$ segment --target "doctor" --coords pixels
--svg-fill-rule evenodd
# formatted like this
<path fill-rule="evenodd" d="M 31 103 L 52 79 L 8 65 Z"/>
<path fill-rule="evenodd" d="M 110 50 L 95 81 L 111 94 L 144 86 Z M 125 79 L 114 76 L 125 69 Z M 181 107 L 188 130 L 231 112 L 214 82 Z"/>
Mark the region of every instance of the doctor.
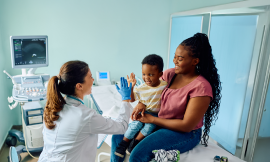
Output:
<path fill-rule="evenodd" d="M 47 96 L 47 100 L 44 112 L 44 123 L 45 125 L 43 131 L 44 147 L 39 159 L 39 162 L 94 162 L 96 154 L 97 148 L 98 134 L 124 134 L 128 127 L 128 123 L 129 117 L 133 108 L 129 103 L 131 91 L 131 86 L 128 87 L 127 81 L 123 78 L 121 78 L 121 90 L 117 85 L 116 88 L 122 96 L 122 103 L 120 112 L 118 117 L 115 121 L 104 117 L 95 112 L 95 110 L 89 108 L 84 105 L 83 99 L 85 95 L 89 95 L 94 81 L 90 70 L 87 63 L 80 61 L 69 61 L 61 67 L 59 75 L 51 78 L 48 85 Z M 68 95 L 64 99 L 62 94 Z"/>

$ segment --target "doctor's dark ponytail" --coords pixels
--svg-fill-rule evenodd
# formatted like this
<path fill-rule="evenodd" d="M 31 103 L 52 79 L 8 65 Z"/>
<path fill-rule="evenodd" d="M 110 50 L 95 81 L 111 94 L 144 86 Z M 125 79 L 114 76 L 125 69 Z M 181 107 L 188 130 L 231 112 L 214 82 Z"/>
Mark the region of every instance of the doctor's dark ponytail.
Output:
<path fill-rule="evenodd" d="M 62 94 L 69 95 L 76 95 L 75 92 L 75 88 L 77 83 L 84 83 L 84 79 L 86 76 L 89 70 L 89 68 L 88 64 L 82 61 L 69 61 L 64 64 L 60 69 L 59 75 L 57 76 L 53 76 L 49 81 L 47 89 L 47 100 L 44 112 L 44 120 L 45 124 L 48 129 L 53 129 L 55 126 L 54 121 L 58 120 L 60 116 L 59 116 L 58 112 L 60 112 L 63 108 L 64 104 L 66 104 L 66 102 Z"/>

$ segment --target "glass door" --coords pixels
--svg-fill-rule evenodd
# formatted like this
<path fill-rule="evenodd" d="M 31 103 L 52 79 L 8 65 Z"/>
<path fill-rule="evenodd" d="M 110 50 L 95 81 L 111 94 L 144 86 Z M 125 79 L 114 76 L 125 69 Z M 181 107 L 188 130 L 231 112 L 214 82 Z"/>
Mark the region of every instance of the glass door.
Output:
<path fill-rule="evenodd" d="M 173 68 L 174 66 L 172 61 L 176 47 L 185 39 L 191 36 L 199 31 L 208 35 L 210 43 L 212 47 L 212 52 L 214 56 L 222 84 L 222 96 L 219 115 L 215 125 L 211 126 L 210 136 L 220 145 L 228 151 L 241 158 L 251 162 L 254 153 L 254 160 L 261 155 L 254 152 L 257 139 L 256 132 L 261 139 L 261 132 L 266 129 L 264 125 L 258 131 L 258 121 L 268 122 L 267 117 L 261 118 L 259 109 L 262 109 L 262 98 L 265 88 L 265 82 L 267 65 L 270 54 L 270 40 L 266 41 L 265 36 L 269 35 L 270 21 L 270 15 L 269 6 L 262 6 L 260 7 L 238 8 L 211 11 L 202 13 L 196 12 L 186 15 L 186 13 L 177 13 L 172 15 L 171 20 L 171 27 L 168 60 L 168 67 Z M 257 143 L 256 149 L 262 146 Z M 264 48 L 269 47 L 268 51 Z M 269 111 L 265 108 L 265 112 Z M 264 139 L 269 137 L 267 135 Z"/>
<path fill-rule="evenodd" d="M 252 68 L 252 61 L 255 37 L 256 33 L 258 15 L 213 15 L 211 19 L 210 39 L 210 43 L 212 47 L 212 52 L 216 60 L 216 64 L 222 85 L 222 95 L 218 119 L 215 125 L 211 127 L 210 136 L 220 144 L 227 150 L 233 154 L 235 154 L 236 150 L 239 130 L 242 114 L 244 106 L 250 73 L 250 70 L 256 70 L 256 66 Z"/>

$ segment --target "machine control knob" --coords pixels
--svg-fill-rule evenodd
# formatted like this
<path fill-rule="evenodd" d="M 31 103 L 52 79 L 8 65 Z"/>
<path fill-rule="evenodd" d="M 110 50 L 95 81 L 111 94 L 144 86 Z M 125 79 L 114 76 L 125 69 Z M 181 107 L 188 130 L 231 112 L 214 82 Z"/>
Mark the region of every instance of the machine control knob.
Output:
<path fill-rule="evenodd" d="M 33 92 L 32 95 L 34 97 L 35 97 L 39 94 L 37 92 Z"/>

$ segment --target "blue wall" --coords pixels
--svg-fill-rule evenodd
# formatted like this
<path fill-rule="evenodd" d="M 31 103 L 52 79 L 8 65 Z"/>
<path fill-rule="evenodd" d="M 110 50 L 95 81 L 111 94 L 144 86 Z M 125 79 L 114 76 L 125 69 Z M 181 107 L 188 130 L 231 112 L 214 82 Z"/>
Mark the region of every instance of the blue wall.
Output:
<path fill-rule="evenodd" d="M 20 123 L 19 119 L 19 109 L 15 109 L 11 110 L 9 109 L 8 104 L 7 97 L 12 95 L 11 94 L 12 83 L 10 79 L 7 79 L 6 74 L 3 73 L 3 70 L 10 70 L 10 68 L 8 68 L 6 60 L 8 59 L 4 52 L 3 51 L 2 40 L 0 39 L 0 104 L 0 149 L 7 135 L 8 129 L 9 131 L 12 126 L 13 125 L 17 125 Z M 0 38 L 1 38 L 1 32 L 0 34 Z M 0 29 L 1 31 L 1 27 Z"/>
<path fill-rule="evenodd" d="M 139 76 L 141 75 L 141 60 L 148 54 L 155 53 L 163 56 L 165 63 L 167 59 L 168 34 L 169 30 L 170 4 L 166 1 L 157 1 L 152 0 L 141 3 L 133 1 L 119 1 L 122 3 L 115 3 L 115 1 L 62 1 L 60 0 L 53 3 L 48 1 L 16 1 L 16 5 L 13 3 L 5 3 L 4 11 L 9 14 L 3 19 L 2 23 L 5 24 L 2 35 L 4 52 L 9 56 L 9 35 L 35 35 L 39 34 L 48 35 L 49 39 L 49 52 L 50 58 L 49 67 L 37 69 L 37 72 L 48 73 L 51 75 L 57 75 L 62 64 L 67 61 L 77 59 L 82 60 L 88 63 L 92 72 L 106 70 L 111 71 L 111 80 L 119 80 L 119 77 L 134 72 Z M 21 70 L 11 70 L 15 74 L 19 74 Z M 8 56 L 7 63 L 11 62 Z M 15 11 L 10 13 L 10 8 Z"/>

